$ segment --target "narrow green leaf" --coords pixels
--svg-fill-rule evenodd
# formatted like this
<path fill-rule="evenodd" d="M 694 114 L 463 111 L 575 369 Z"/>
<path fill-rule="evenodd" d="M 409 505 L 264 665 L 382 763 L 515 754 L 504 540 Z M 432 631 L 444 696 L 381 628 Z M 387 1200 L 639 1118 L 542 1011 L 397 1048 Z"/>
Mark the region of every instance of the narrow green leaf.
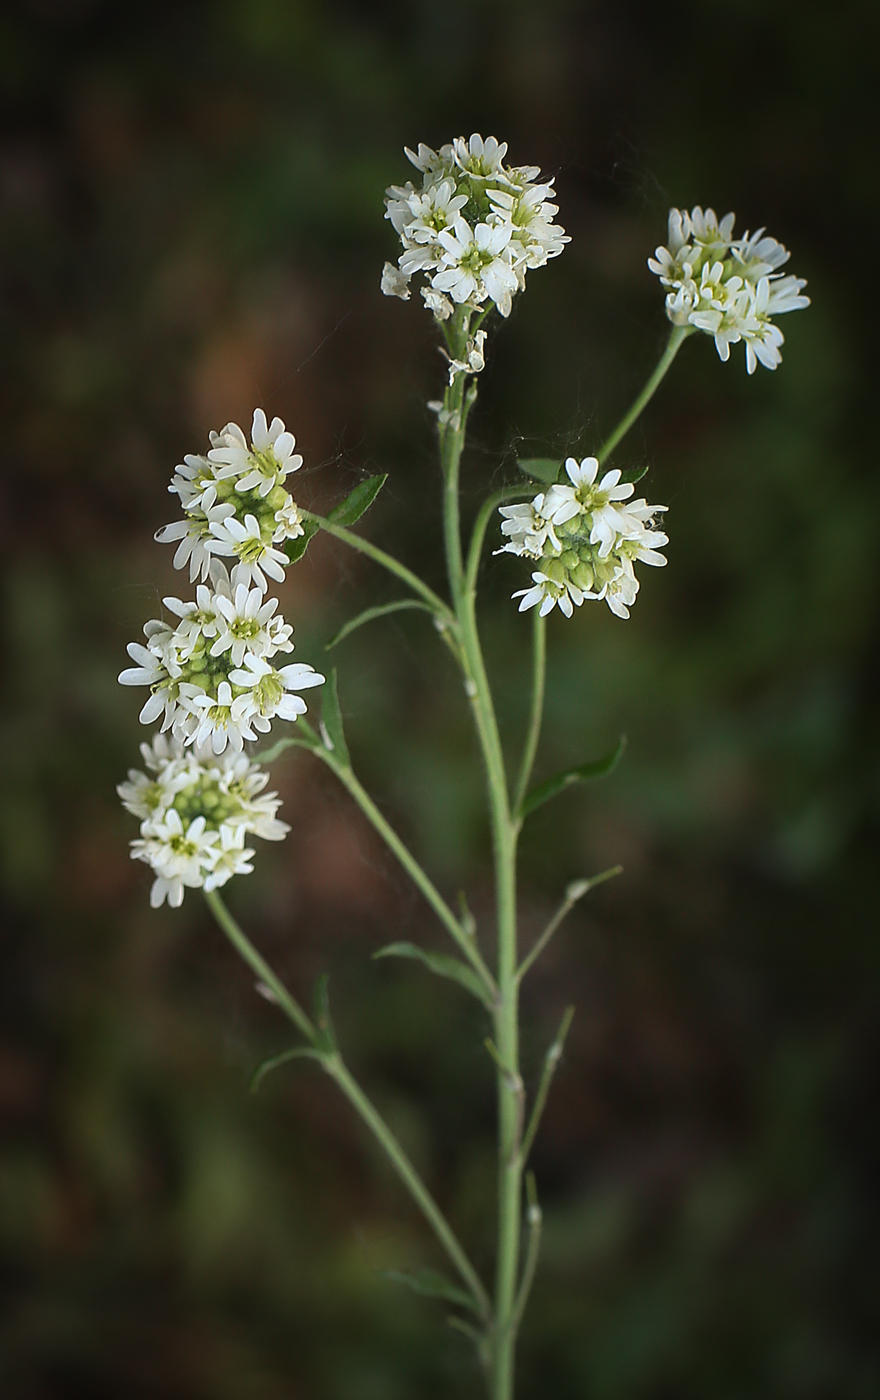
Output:
<path fill-rule="evenodd" d="M 252 1076 L 250 1087 L 251 1093 L 256 1093 L 265 1076 L 276 1068 L 295 1059 L 306 1058 L 321 1060 L 322 1056 L 317 1050 L 307 1047 L 298 1047 L 281 1053 L 262 1062 Z"/>
<path fill-rule="evenodd" d="M 325 743 L 339 761 L 347 767 L 350 767 L 350 758 L 344 734 L 344 730 L 338 695 L 337 671 L 334 667 L 324 687 L 323 698 L 322 719 Z"/>
<path fill-rule="evenodd" d="M 600 759 L 559 773 L 537 786 L 527 795 L 522 804 L 519 815 L 524 817 L 553 797 L 573 784 L 600 778 L 611 773 L 619 761 L 626 746 L 626 739 L 623 735 L 615 748 Z"/>
<path fill-rule="evenodd" d="M 391 1281 L 403 1284 L 415 1292 L 425 1296 L 441 1298 L 473 1311 L 477 1310 L 472 1296 L 441 1274 L 432 1270 L 423 1269 L 414 1274 L 395 1271 L 384 1271 L 384 1277 Z"/>
<path fill-rule="evenodd" d="M 625 483 L 636 483 L 642 479 L 647 473 L 649 469 L 648 464 L 642 466 L 623 471 L 621 475 L 621 481 Z"/>
<path fill-rule="evenodd" d="M 382 605 L 378 605 L 367 609 L 346 623 L 326 645 L 325 650 L 332 649 L 359 627 L 382 616 L 401 610 L 414 609 L 421 610 L 433 615 L 433 610 L 427 604 L 415 599 L 401 599 Z"/>
<path fill-rule="evenodd" d="M 387 473 L 370 477 L 358 484 L 345 500 L 330 511 L 327 518 L 336 524 L 347 527 L 355 523 L 365 512 L 373 502 L 387 479 Z"/>
<path fill-rule="evenodd" d="M 313 1012 L 314 1020 L 318 1030 L 319 1050 L 325 1053 L 331 1053 L 336 1050 L 337 1046 L 330 1014 L 329 1001 L 329 974 L 323 974 L 316 979 L 313 997 Z"/>
<path fill-rule="evenodd" d="M 375 959 L 392 956 L 407 958 L 420 961 L 434 974 L 456 981 L 484 1004 L 488 1005 L 487 992 L 476 973 L 463 962 L 454 957 L 429 951 L 409 942 L 396 942 L 377 951 L 372 955 Z"/>
<path fill-rule="evenodd" d="M 522 472 L 546 484 L 554 484 L 558 479 L 562 464 L 557 459 L 545 458 L 531 458 L 527 459 L 517 459 L 517 465 Z"/>
<path fill-rule="evenodd" d="M 302 558 L 311 540 L 318 532 L 320 527 L 314 521 L 303 521 L 303 533 L 292 540 L 288 541 L 285 547 L 285 551 L 290 562 L 294 563 Z"/>

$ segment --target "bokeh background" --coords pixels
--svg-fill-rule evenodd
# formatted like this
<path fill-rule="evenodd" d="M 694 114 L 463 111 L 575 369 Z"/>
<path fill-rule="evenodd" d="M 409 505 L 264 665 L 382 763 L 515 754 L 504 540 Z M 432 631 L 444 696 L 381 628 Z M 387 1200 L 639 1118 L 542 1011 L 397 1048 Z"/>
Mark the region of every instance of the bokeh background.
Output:
<path fill-rule="evenodd" d="M 534 937 L 570 879 L 622 862 L 626 874 L 585 900 L 542 963 L 525 995 L 525 1066 L 532 1079 L 566 1002 L 578 1012 L 534 1159 L 547 1218 L 542 1268 L 520 1348 L 522 1400 L 867 1400 L 880 1394 L 877 1173 L 878 499 L 875 417 L 877 362 L 870 259 L 880 217 L 873 105 L 880 11 L 871 4 L 741 0 L 739 4 L 407 2 L 10 0 L 0 23 L 0 330 L 6 691 L 0 824 L 5 897 L 0 984 L 0 1392 L 10 1400 L 420 1400 L 482 1393 L 467 1341 L 444 1324 L 442 1307 L 389 1284 L 383 1271 L 439 1263 L 433 1242 L 342 1100 L 309 1068 L 281 1070 L 251 1097 L 250 1072 L 289 1037 L 191 893 L 180 912 L 148 910 L 149 873 L 126 854 L 136 823 L 119 809 L 113 787 L 136 757 L 138 696 L 115 685 L 126 647 L 166 593 L 187 587 L 151 534 L 174 514 L 165 487 L 175 463 L 230 418 L 246 424 L 256 403 L 288 420 L 306 459 L 300 498 L 325 508 L 371 470 L 391 473 L 365 531 L 440 581 L 431 415 L 442 369 L 425 312 L 379 295 L 380 264 L 395 253 L 381 192 L 408 174 L 401 147 L 477 130 L 509 140 L 512 159 L 554 171 L 570 248 L 540 273 L 492 342 L 464 473 L 469 503 L 513 473 L 512 456 L 594 448 L 642 383 L 666 337 L 659 287 L 644 267 L 672 203 L 736 209 L 740 229 L 762 224 L 794 250 L 791 270 L 810 279 L 811 310 L 785 319 L 785 365 L 747 380 L 740 347 L 723 366 L 708 340 L 692 341 L 617 461 L 649 464 L 648 496 L 669 503 L 669 568 L 648 574 L 630 623 L 597 606 L 551 622 L 548 715 L 538 774 L 600 754 L 626 731 L 626 760 L 604 785 L 567 794 L 532 820 L 523 843 L 522 937 Z M 370 962 L 374 949 L 399 936 L 442 948 L 442 934 L 345 797 L 307 756 L 284 756 L 274 771 L 293 833 L 229 893 L 255 940 L 301 995 L 326 970 L 345 1051 L 485 1267 L 492 1252 L 493 1094 L 479 1009 L 414 966 Z M 335 653 L 356 766 L 451 896 L 464 887 L 485 931 L 491 902 L 481 786 L 464 702 L 443 650 L 417 613 L 367 628 Z M 344 617 L 395 592 L 365 561 L 320 538 L 283 588 L 301 659 L 325 665 L 323 646 Z M 523 575 L 507 557 L 484 567 L 484 627 L 508 742 L 523 732 L 528 625 L 507 601 Z"/>

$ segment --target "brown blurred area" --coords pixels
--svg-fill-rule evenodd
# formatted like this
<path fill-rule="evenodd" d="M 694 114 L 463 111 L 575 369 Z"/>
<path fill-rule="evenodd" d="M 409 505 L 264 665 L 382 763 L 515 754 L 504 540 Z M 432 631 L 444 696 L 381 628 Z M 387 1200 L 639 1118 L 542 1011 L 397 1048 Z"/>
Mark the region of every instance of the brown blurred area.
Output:
<path fill-rule="evenodd" d="M 668 204 L 709 204 L 783 240 L 814 304 L 786 321 L 783 367 L 747 378 L 738 348 L 727 365 L 694 338 L 617 461 L 649 464 L 648 497 L 669 503 L 669 568 L 647 576 L 630 623 L 591 607 L 550 625 L 547 721 L 538 774 L 601 754 L 625 730 L 629 749 L 614 777 L 536 814 L 522 846 L 524 944 L 537 933 L 569 880 L 620 861 L 626 874 L 588 897 L 539 965 L 525 998 L 525 1065 L 532 1082 L 566 1002 L 578 1011 L 534 1160 L 547 1222 L 541 1271 L 522 1339 L 521 1400 L 872 1400 L 878 1393 L 877 1099 L 878 582 L 874 316 L 867 293 L 878 208 L 876 113 L 869 97 L 880 35 L 875 6 L 742 2 L 734 8 L 637 3 L 312 3 L 308 0 L 116 5 L 98 0 L 11 0 L 0 19 L 0 373 L 5 650 L 0 1031 L 0 1392 L 7 1400 L 402 1400 L 482 1393 L 472 1356 L 435 1303 L 397 1289 L 383 1271 L 439 1264 L 432 1241 L 342 1101 L 308 1068 L 284 1068 L 249 1095 L 252 1069 L 289 1040 L 192 893 L 180 911 L 148 909 L 149 874 L 127 858 L 134 827 L 113 790 L 138 755 L 138 696 L 115 685 L 126 646 L 167 595 L 188 587 L 151 535 L 175 513 L 165 489 L 175 463 L 230 418 L 246 425 L 257 403 L 287 420 L 305 457 L 300 499 L 326 507 L 370 471 L 389 471 L 388 486 L 361 528 L 440 585 L 436 474 L 428 409 L 443 373 L 425 312 L 379 295 L 380 265 L 395 252 L 381 193 L 408 171 L 401 148 L 479 130 L 509 141 L 512 160 L 554 171 L 569 249 L 541 272 L 492 342 L 466 462 L 467 509 L 514 470 L 512 454 L 593 450 L 644 381 L 665 338 L 661 293 L 644 260 L 664 235 Z M 493 1093 L 480 1010 L 415 967 L 370 962 L 376 948 L 400 936 L 442 949 L 442 933 L 347 799 L 306 756 L 283 756 L 272 773 L 293 832 L 230 890 L 230 905 L 300 997 L 326 971 L 344 1052 L 417 1161 L 484 1269 L 492 1251 Z M 334 653 L 355 766 L 452 899 L 464 887 L 489 943 L 491 896 L 482 790 L 464 699 L 430 628 L 406 613 L 359 632 Z M 346 616 L 395 592 L 368 563 L 319 537 L 281 593 L 301 659 L 326 668 L 325 644 Z M 510 747 L 525 727 L 528 627 L 508 599 L 522 581 L 514 561 L 489 559 L 483 572 L 483 629 Z"/>

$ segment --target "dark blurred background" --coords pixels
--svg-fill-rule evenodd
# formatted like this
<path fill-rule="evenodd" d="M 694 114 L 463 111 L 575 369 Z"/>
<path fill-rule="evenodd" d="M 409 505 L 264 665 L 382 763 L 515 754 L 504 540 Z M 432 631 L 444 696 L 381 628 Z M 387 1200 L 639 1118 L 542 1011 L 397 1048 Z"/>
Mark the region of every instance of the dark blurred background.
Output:
<path fill-rule="evenodd" d="M 151 532 L 175 514 L 166 487 L 173 465 L 231 417 L 247 426 L 256 403 L 285 418 L 306 458 L 299 499 L 326 508 L 370 470 L 391 473 L 365 531 L 440 581 L 432 417 L 442 369 L 423 308 L 380 297 L 381 262 L 396 253 L 381 194 L 409 171 L 400 148 L 477 130 L 509 141 L 511 160 L 554 171 L 570 248 L 530 283 L 491 345 L 464 473 L 469 503 L 513 473 L 512 455 L 594 449 L 643 382 L 666 336 L 660 289 L 645 267 L 672 203 L 736 209 L 739 230 L 764 225 L 794 251 L 790 270 L 810 279 L 811 310 L 785 318 L 785 364 L 747 380 L 740 346 L 725 367 L 706 338 L 691 341 L 617 462 L 649 465 L 648 498 L 669 503 L 669 568 L 646 574 L 631 622 L 595 605 L 551 622 L 548 715 L 538 774 L 603 753 L 625 730 L 626 760 L 604 785 L 567 794 L 533 819 L 523 841 L 522 938 L 534 937 L 568 881 L 620 861 L 626 871 L 574 913 L 525 991 L 525 1064 L 531 1083 L 566 1002 L 579 1008 L 534 1158 L 547 1219 L 541 1274 L 522 1339 L 522 1400 L 867 1400 L 880 1394 L 877 1163 L 878 600 L 875 311 L 868 295 L 880 203 L 872 104 L 880 10 L 869 4 L 462 3 L 233 0 L 212 4 L 17 0 L 0 19 L 0 330 L 7 695 L 0 816 L 5 901 L 0 982 L 0 1392 L 10 1400 L 420 1400 L 482 1393 L 467 1341 L 444 1324 L 442 1306 L 400 1290 L 382 1272 L 440 1263 L 432 1240 L 346 1106 L 310 1068 L 283 1069 L 251 1097 L 251 1070 L 290 1039 L 191 892 L 181 911 L 148 910 L 149 872 L 127 858 L 136 823 L 120 810 L 113 787 L 137 757 L 139 695 L 115 686 L 125 647 L 166 594 L 188 588 Z M 492 1251 L 493 1086 L 477 1005 L 412 966 L 370 962 L 372 951 L 397 936 L 444 948 L 442 933 L 347 800 L 307 756 L 285 755 L 274 771 L 293 833 L 228 893 L 255 940 L 301 995 L 326 970 L 345 1053 L 415 1157 L 483 1268 Z M 481 784 L 461 689 L 432 631 L 416 613 L 377 623 L 338 649 L 341 694 L 357 768 L 451 896 L 464 887 L 485 930 L 491 902 Z M 396 594 L 388 577 L 320 538 L 282 592 L 301 658 L 326 667 L 323 645 L 346 615 Z M 529 627 L 508 600 L 524 572 L 506 557 L 483 569 L 485 639 L 510 745 L 523 733 Z"/>

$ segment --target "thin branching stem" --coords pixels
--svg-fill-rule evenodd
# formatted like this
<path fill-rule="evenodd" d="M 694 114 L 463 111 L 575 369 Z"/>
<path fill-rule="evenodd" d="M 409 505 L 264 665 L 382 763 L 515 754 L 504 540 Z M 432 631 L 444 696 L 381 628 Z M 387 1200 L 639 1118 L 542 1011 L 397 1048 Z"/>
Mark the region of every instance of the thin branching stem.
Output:
<path fill-rule="evenodd" d="M 515 1336 L 519 1328 L 528 1300 L 534 1280 L 540 1251 L 542 1224 L 542 1211 L 538 1200 L 536 1183 L 534 1173 L 528 1172 L 526 1176 L 526 1191 L 527 1199 L 526 1222 L 529 1230 L 522 1276 L 512 1319 L 512 1329 Z"/>
<path fill-rule="evenodd" d="M 507 501 L 520 499 L 534 494 L 534 483 L 524 482 L 511 484 L 496 491 L 484 501 L 476 517 L 472 530 L 468 552 L 466 575 L 466 587 L 471 593 L 475 592 L 477 579 L 484 541 L 488 525 L 498 507 Z"/>
<path fill-rule="evenodd" d="M 684 341 L 694 328 L 687 326 L 676 326 L 672 330 L 665 350 L 652 374 L 630 408 L 596 454 L 599 462 L 604 462 L 638 418 L 656 391 L 670 367 Z"/>
<path fill-rule="evenodd" d="M 445 1217 L 405 1152 L 374 1106 L 354 1079 L 336 1048 L 328 1048 L 319 1031 L 269 965 L 253 946 L 216 891 L 205 891 L 204 896 L 212 915 L 235 949 L 264 985 L 270 989 L 277 1004 L 307 1040 L 314 1056 L 346 1096 L 355 1110 L 380 1144 L 471 1293 L 481 1316 L 488 1323 L 491 1312 L 491 1304 L 485 1288 Z"/>
<path fill-rule="evenodd" d="M 546 621 L 538 609 L 534 609 L 532 619 L 532 675 L 531 702 L 529 723 L 513 800 L 513 812 L 519 811 L 527 791 L 539 741 L 543 715 L 546 668 Z"/>
<path fill-rule="evenodd" d="M 454 625 L 455 618 L 447 604 L 408 567 L 364 538 L 324 517 L 309 511 L 301 510 L 302 518 L 312 522 L 330 535 L 367 556 L 400 579 L 415 593 L 428 604 L 433 612 L 447 625 Z"/>
<path fill-rule="evenodd" d="M 623 867 L 618 865 L 590 879 L 573 882 L 568 888 L 565 898 L 556 913 L 545 928 L 528 954 L 523 960 L 517 972 L 518 981 L 522 979 L 544 950 L 561 924 L 578 901 L 590 890 L 602 883 L 622 873 Z"/>
<path fill-rule="evenodd" d="M 565 1040 L 575 1013 L 574 1005 L 569 1005 L 564 1014 L 557 1035 L 545 1055 L 543 1071 L 528 1124 L 522 1142 L 520 1152 L 522 1166 L 526 1164 L 544 1111 L 553 1077 L 562 1054 Z"/>

